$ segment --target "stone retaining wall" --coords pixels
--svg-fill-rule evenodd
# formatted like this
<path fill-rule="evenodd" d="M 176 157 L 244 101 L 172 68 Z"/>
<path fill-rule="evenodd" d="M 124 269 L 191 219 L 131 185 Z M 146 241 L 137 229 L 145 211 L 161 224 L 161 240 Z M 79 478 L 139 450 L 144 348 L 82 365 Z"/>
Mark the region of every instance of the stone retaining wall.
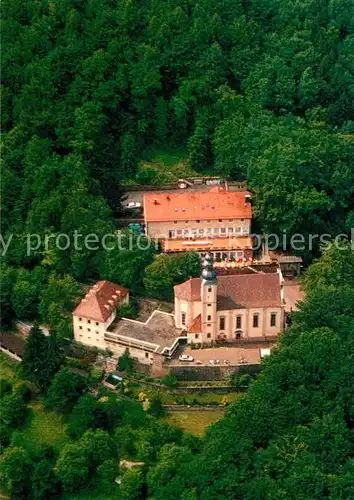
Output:
<path fill-rule="evenodd" d="M 204 381 L 228 379 L 233 373 L 250 374 L 258 373 L 261 369 L 261 365 L 257 364 L 253 365 L 249 364 L 247 365 L 239 365 L 231 366 L 232 365 L 223 366 L 171 366 L 170 371 L 176 376 L 178 380 L 189 381 Z"/>

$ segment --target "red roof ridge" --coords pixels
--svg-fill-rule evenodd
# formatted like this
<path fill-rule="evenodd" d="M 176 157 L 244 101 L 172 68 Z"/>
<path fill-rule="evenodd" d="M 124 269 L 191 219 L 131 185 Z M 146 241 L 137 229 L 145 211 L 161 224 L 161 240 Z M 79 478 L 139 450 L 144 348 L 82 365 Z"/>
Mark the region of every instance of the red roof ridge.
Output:
<path fill-rule="evenodd" d="M 73 315 L 78 316 L 82 316 L 86 318 L 101 322 L 105 322 L 129 292 L 129 290 L 121 286 L 107 280 L 101 280 L 96 282 L 86 294 L 74 311 Z"/>

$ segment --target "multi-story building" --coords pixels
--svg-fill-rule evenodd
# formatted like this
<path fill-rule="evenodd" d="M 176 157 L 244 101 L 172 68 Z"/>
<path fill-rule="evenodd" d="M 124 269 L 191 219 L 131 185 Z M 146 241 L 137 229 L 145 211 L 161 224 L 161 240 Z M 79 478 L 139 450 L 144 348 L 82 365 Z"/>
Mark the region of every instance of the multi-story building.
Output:
<path fill-rule="evenodd" d="M 185 328 L 187 332 L 188 343 L 201 344 L 207 344 L 218 342 L 276 340 L 284 327 L 284 304 L 283 279 L 280 271 L 269 273 L 257 272 L 253 274 L 235 274 L 218 276 L 213 266 L 212 258 L 209 253 L 204 260 L 202 273 L 200 278 L 192 278 L 179 285 L 175 286 L 175 323 L 177 328 Z"/>
<path fill-rule="evenodd" d="M 114 283 L 107 281 L 99 281 L 92 287 L 73 312 L 73 318 L 74 340 L 88 346 L 111 351 L 115 359 L 128 350 L 132 357 L 142 364 L 154 366 L 155 371 L 160 369 L 164 358 L 170 358 L 179 345 L 180 340 L 186 341 L 185 331 L 175 328 L 174 315 L 157 310 L 153 311 L 149 318 L 144 322 L 126 318 L 117 318 L 116 313 L 118 307 L 129 302 L 129 291 Z"/>
<path fill-rule="evenodd" d="M 194 250 L 201 254 L 211 253 L 214 259 L 219 260 L 231 259 L 236 260 L 252 258 L 252 241 L 250 236 L 251 230 L 252 210 L 250 200 L 250 193 L 246 191 L 232 191 L 219 187 L 213 187 L 209 191 L 177 193 L 149 193 L 144 196 L 144 208 L 145 230 L 148 237 L 160 239 L 165 252 L 180 252 Z"/>
<path fill-rule="evenodd" d="M 84 344 L 104 349 L 106 348 L 106 342 L 105 337 L 106 331 L 116 317 L 116 311 L 119 306 L 129 303 L 129 292 L 127 289 L 108 281 L 98 281 L 88 292 L 73 312 L 73 319 L 74 339 Z"/>

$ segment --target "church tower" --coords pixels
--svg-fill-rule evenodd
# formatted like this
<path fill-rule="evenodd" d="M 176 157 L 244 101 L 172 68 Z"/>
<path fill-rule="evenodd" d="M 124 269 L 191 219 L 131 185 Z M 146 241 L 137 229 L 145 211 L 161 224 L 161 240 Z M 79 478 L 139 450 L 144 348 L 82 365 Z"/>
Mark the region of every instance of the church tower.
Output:
<path fill-rule="evenodd" d="M 214 341 L 216 337 L 217 325 L 217 274 L 213 266 L 213 260 L 211 254 L 207 254 L 202 262 L 201 283 L 201 295 L 202 311 L 201 315 L 202 319 L 202 331 L 203 343 L 208 343 Z"/>

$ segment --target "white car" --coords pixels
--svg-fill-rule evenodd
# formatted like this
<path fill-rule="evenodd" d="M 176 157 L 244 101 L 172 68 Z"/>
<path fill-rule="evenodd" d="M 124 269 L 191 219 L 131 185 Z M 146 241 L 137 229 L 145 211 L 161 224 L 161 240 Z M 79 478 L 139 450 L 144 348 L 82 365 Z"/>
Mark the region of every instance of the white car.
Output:
<path fill-rule="evenodd" d="M 139 208 L 141 207 L 141 203 L 139 202 L 130 202 L 128 203 L 127 204 L 127 208 Z"/>
<path fill-rule="evenodd" d="M 179 360 L 182 361 L 190 362 L 194 361 L 194 358 L 191 356 L 182 354 L 182 355 L 179 356 Z"/>

